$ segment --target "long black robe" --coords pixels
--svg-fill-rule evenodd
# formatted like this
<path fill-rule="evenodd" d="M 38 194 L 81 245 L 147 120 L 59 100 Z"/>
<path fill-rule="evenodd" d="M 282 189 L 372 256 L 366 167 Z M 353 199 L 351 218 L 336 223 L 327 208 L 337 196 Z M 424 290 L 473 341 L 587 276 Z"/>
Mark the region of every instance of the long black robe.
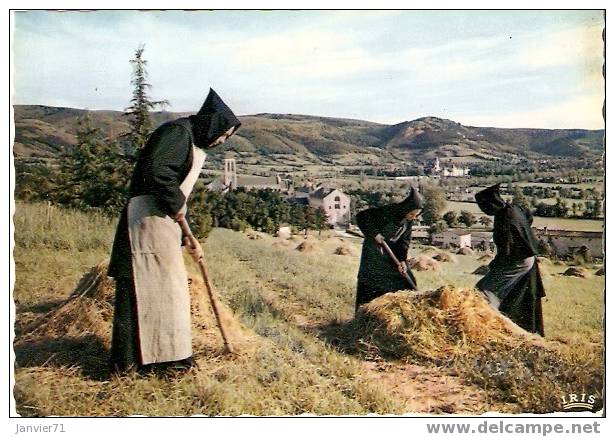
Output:
<path fill-rule="evenodd" d="M 165 123 L 156 129 L 139 155 L 130 183 L 129 196 L 134 197 L 148 194 L 154 195 L 161 208 L 171 217 L 178 213 L 186 201 L 186 199 L 179 186 L 191 169 L 193 158 L 192 145 L 207 149 L 217 139 L 230 130 L 234 132 L 241 124 L 235 115 L 214 91 L 210 90 L 207 99 L 197 114 Z M 121 214 L 116 232 L 109 264 L 108 275 L 116 279 L 116 288 L 114 320 L 111 356 L 112 367 L 116 370 L 123 370 L 133 364 L 140 365 L 140 352 L 138 348 L 138 325 L 136 315 L 137 310 L 133 279 L 131 250 L 128 227 L 127 205 Z"/>
<path fill-rule="evenodd" d="M 540 274 L 536 257 L 538 253 L 538 242 L 531 228 L 532 218 L 531 213 L 517 206 L 504 202 L 499 193 L 499 186 L 495 185 L 476 194 L 476 199 L 479 206 L 486 214 L 494 216 L 494 225 L 493 238 L 497 252 L 495 258 L 489 265 L 490 271 L 475 285 L 478 289 L 493 293 L 500 301 L 499 310 L 524 329 L 544 336 L 544 328 L 541 303 L 540 299 L 546 296 Z M 516 272 L 523 270 L 523 265 L 527 263 L 533 257 L 533 266 L 527 272 L 515 277 Z M 499 287 L 505 277 L 515 278 L 511 286 Z"/>
<path fill-rule="evenodd" d="M 377 234 L 381 234 L 385 239 L 399 261 L 405 262 L 411 241 L 412 223 L 404 223 L 405 215 L 410 211 L 422 208 L 422 198 L 414 188 L 406 200 L 400 203 L 377 208 L 372 208 L 359 212 L 356 217 L 357 224 L 365 238 L 363 244 L 357 286 L 356 307 L 368 302 L 386 293 L 406 289 L 413 289 L 406 279 L 401 276 L 397 267 L 376 242 L 374 238 Z M 406 228 L 396 241 L 391 241 L 404 226 Z M 409 268 L 408 273 L 416 285 L 416 280 Z"/>

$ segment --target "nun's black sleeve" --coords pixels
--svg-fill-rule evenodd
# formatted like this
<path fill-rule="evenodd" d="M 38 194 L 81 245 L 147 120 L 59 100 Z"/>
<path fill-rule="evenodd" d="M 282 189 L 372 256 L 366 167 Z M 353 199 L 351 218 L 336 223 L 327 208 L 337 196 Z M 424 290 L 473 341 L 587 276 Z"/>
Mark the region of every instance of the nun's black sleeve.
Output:
<path fill-rule="evenodd" d="M 411 242 L 412 226 L 409 222 L 407 229 L 397 241 L 397 242 L 393 244 L 391 248 L 395 254 L 398 260 L 402 261 L 407 259 L 409 249 Z"/>
<path fill-rule="evenodd" d="M 152 150 L 148 179 L 160 205 L 170 216 L 174 216 L 184 205 L 186 199 L 180 188 L 180 173 L 189 158 L 191 150 L 191 140 L 188 132 L 184 127 L 177 125 L 170 125 L 159 133 Z"/>

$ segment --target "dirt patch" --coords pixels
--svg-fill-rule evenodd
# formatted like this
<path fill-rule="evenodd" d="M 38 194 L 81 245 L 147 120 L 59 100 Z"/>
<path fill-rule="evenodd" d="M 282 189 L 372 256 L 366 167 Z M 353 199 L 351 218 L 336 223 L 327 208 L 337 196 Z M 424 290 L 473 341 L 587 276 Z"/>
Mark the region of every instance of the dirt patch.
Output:
<path fill-rule="evenodd" d="M 488 394 L 477 387 L 467 384 L 460 378 L 449 374 L 442 369 L 409 364 L 380 361 L 380 362 L 363 362 L 366 379 L 385 388 L 387 392 L 392 393 L 404 403 L 406 411 L 418 413 L 435 414 L 475 414 L 488 411 L 490 407 Z M 505 407 L 500 407 L 497 411 L 506 411 Z"/>

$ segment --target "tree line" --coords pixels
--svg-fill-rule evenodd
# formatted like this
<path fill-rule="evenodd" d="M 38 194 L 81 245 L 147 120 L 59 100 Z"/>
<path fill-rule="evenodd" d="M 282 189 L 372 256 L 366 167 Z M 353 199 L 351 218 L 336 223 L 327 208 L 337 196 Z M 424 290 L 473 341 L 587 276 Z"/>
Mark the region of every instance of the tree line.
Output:
<path fill-rule="evenodd" d="M 243 231 L 249 228 L 272 234 L 276 233 L 282 225 L 290 225 L 294 232 L 306 232 L 311 229 L 321 231 L 328 228 L 327 217 L 324 208 L 313 208 L 304 204 L 288 202 L 284 196 L 272 190 L 251 190 L 247 191 L 242 188 L 225 193 L 214 192 L 207 190 L 204 184 L 199 182 L 192 193 L 188 217 L 192 224 L 193 230 L 198 237 L 206 237 L 213 227 L 224 227 L 239 231 Z"/>

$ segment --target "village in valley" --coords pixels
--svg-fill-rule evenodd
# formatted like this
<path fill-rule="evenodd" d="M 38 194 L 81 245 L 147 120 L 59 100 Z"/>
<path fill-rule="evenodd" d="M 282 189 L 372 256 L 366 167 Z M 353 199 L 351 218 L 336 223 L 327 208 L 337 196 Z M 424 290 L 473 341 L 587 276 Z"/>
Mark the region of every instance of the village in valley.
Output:
<path fill-rule="evenodd" d="M 494 250 L 491 228 L 492 220 L 477 208 L 473 195 L 486 186 L 466 184 L 472 176 L 468 166 L 456 166 L 454 162 L 450 166 L 442 165 L 438 155 L 433 159 L 427 162 L 422 176 L 400 176 L 389 178 L 386 182 L 403 194 L 403 190 L 411 186 L 420 187 L 423 183 L 438 184 L 443 180 L 448 182 L 444 185 L 447 205 L 441 214 L 447 219 L 453 214 L 457 220 L 448 220 L 446 230 L 430 231 L 430 226 L 419 221 L 414 227 L 413 240 L 424 245 L 431 245 L 445 249 L 472 249 L 488 252 Z M 353 238 L 362 236 L 354 223 L 352 198 L 342 187 L 352 186 L 348 180 L 335 178 L 331 180 L 314 178 L 296 186 L 292 173 L 268 172 L 270 176 L 237 174 L 238 164 L 236 158 L 225 158 L 222 175 L 212 177 L 210 172 L 203 170 L 201 179 L 208 190 L 223 193 L 239 189 L 247 191 L 269 190 L 278 193 L 290 204 L 298 204 L 325 211 L 327 228 L 335 230 L 337 235 Z M 535 218 L 534 230 L 547 256 L 554 256 L 563 259 L 580 255 L 590 259 L 603 259 L 603 236 L 599 215 L 587 220 L 553 220 Z M 563 186 L 580 200 L 579 189 L 575 184 L 556 182 L 551 184 L 543 184 L 542 189 L 547 189 L 550 196 L 559 197 L 559 189 Z M 291 229 L 289 223 L 279 223 L 277 235 L 290 235 Z M 506 192 L 508 200 L 513 200 L 513 191 L 509 186 Z M 459 222 L 457 216 L 464 210 L 465 223 Z M 595 177 L 597 187 L 602 179 Z"/>

